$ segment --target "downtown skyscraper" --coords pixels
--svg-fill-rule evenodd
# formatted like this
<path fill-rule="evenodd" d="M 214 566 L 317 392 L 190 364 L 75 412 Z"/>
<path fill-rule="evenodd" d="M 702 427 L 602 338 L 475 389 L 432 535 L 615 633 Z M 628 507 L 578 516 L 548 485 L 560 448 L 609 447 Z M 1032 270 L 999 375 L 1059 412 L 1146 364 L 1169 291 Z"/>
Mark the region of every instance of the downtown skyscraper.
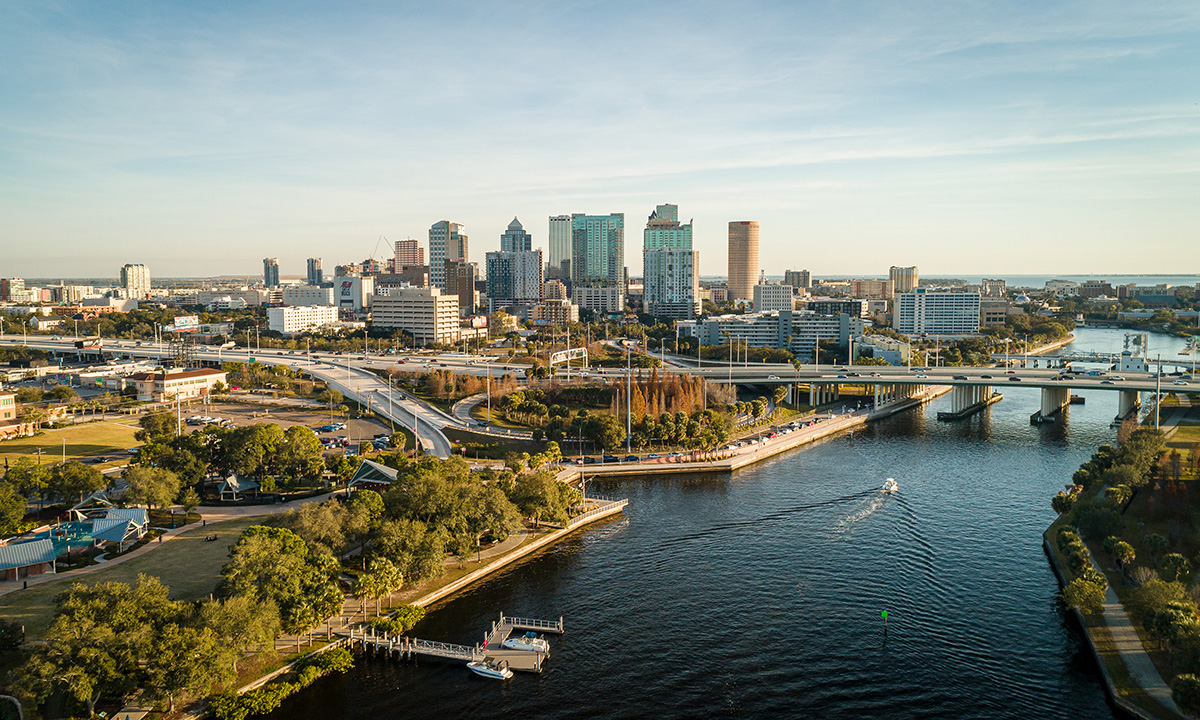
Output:
<path fill-rule="evenodd" d="M 468 262 L 468 239 L 461 224 L 444 220 L 436 223 L 429 230 L 430 279 L 431 285 L 443 291 L 447 290 L 446 262 Z"/>
<path fill-rule="evenodd" d="M 753 289 L 758 279 L 760 269 L 759 258 L 759 225 L 757 221 L 731 221 L 728 225 L 728 299 L 732 302 L 748 302 L 753 300 Z"/>
<path fill-rule="evenodd" d="M 307 258 L 307 285 L 312 286 L 320 286 L 324 281 L 322 262 L 322 258 Z"/>
<path fill-rule="evenodd" d="M 138 264 L 126 264 L 121 268 L 120 275 L 121 286 L 127 291 L 127 297 L 143 299 L 149 295 L 151 285 L 150 272 L 146 265 Z"/>
<path fill-rule="evenodd" d="M 571 276 L 570 261 L 571 263 L 573 229 L 572 225 L 573 215 L 561 215 L 549 217 L 548 252 L 548 265 L 546 277 L 556 277 L 567 281 Z"/>
<path fill-rule="evenodd" d="M 267 288 L 276 288 L 280 286 L 279 277 L 279 267 L 277 258 L 263 258 L 264 272 L 263 270 L 264 286 Z"/>
<path fill-rule="evenodd" d="M 571 216 L 572 236 L 570 267 L 575 304 L 598 313 L 616 313 L 624 310 L 625 279 L 624 256 L 624 213 L 614 213 L 607 215 L 593 215 L 575 214 Z"/>
<path fill-rule="evenodd" d="M 501 308 L 510 308 L 535 304 L 541 299 L 544 270 L 542 250 L 532 250 L 532 237 L 515 216 L 501 237 L 501 251 L 486 253 L 486 276 L 489 313 Z"/>
<path fill-rule="evenodd" d="M 656 317 L 691 319 L 700 313 L 698 275 L 698 252 L 692 250 L 692 223 L 680 224 L 678 217 L 678 206 L 670 204 L 659 205 L 649 218 L 644 231 L 644 312 Z"/>

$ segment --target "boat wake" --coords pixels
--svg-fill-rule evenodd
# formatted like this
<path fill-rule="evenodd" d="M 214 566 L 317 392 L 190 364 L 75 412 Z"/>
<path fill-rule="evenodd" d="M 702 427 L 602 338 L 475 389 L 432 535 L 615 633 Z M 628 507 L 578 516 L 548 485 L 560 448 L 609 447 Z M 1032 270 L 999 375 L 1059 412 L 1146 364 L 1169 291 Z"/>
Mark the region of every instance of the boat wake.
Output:
<path fill-rule="evenodd" d="M 664 541 L 662 545 L 667 546 L 697 540 L 725 531 L 755 526 L 783 519 L 791 515 L 808 510 L 844 503 L 878 494 L 877 490 L 872 489 L 829 500 L 812 503 L 807 503 L 771 513 L 758 518 L 719 524 L 705 529 Z"/>
<path fill-rule="evenodd" d="M 855 524 L 869 517 L 882 507 L 889 501 L 890 494 L 876 491 L 863 499 L 859 506 L 846 517 L 839 521 L 834 527 L 831 533 L 833 537 L 841 536 L 848 532 Z"/>

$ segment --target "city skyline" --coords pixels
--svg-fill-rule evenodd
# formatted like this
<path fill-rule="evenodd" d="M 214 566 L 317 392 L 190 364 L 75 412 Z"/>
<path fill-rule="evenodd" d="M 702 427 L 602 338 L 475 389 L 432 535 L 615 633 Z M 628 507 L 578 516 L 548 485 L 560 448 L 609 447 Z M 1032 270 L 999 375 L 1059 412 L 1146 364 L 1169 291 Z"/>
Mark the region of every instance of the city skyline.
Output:
<path fill-rule="evenodd" d="M 77 277 L 98 266 L 145 263 L 160 277 L 253 273 L 261 258 L 279 256 L 284 268 L 318 256 L 337 264 L 372 256 L 378 236 L 423 238 L 432 222 L 451 217 L 491 245 L 513 216 L 524 218 L 535 249 L 548 250 L 549 216 L 603 210 L 641 218 L 665 201 L 688 208 L 703 276 L 723 274 L 725 229 L 730 220 L 759 220 L 763 245 L 782 266 L 818 268 L 843 276 L 873 265 L 915 264 L 928 274 L 1020 274 L 1046 267 L 1079 274 L 1131 274 L 1200 264 L 1197 103 L 1192 96 L 1200 9 L 1186 2 L 1137 7 L 1111 3 L 1044 8 L 979 4 L 942 9 L 936 29 L 913 8 L 762 3 L 739 7 L 664 5 L 675 32 L 663 33 L 632 6 L 460 8 L 357 6 L 332 12 L 279 5 L 216 10 L 168 3 L 144 7 L 17 7 L 7 19 L 10 40 L 0 51 L 0 92 L 13 100 L 0 109 L 0 209 L 8 221 L 0 232 L 8 275 Z M 614 38 L 604 49 L 577 49 L 558 28 L 585 24 Z M 446 27 L 454 27 L 463 52 L 422 65 Z M 494 62 L 507 37 L 526 37 L 530 52 Z M 640 275 L 641 257 L 629 253 L 630 275 Z"/>

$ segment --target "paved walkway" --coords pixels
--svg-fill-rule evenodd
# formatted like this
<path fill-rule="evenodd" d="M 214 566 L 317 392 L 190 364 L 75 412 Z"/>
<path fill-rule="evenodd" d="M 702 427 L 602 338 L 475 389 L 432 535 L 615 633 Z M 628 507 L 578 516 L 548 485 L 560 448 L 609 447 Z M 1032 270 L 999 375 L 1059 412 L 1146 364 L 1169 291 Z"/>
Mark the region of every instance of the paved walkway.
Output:
<path fill-rule="evenodd" d="M 1171 691 L 1150 658 L 1129 616 L 1110 585 L 1106 589 L 1103 607 L 1104 619 L 1118 653 L 1134 681 L 1152 698 L 1172 711 L 1182 714 L 1172 699 Z M 1101 570 L 1093 557 L 1092 561 L 1097 570 Z"/>

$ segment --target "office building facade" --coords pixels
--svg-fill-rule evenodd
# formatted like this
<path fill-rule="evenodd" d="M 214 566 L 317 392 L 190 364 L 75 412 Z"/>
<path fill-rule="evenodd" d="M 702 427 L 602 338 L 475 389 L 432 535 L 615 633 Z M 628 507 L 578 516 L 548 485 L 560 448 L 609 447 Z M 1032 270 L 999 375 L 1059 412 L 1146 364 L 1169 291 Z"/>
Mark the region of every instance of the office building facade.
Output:
<path fill-rule="evenodd" d="M 790 285 L 756 284 L 753 291 L 753 304 L 752 308 L 754 312 L 771 312 L 794 309 L 794 288 Z"/>
<path fill-rule="evenodd" d="M 394 246 L 394 272 L 400 273 L 404 267 L 413 266 L 421 266 L 425 264 L 424 249 L 417 240 L 409 238 L 404 240 L 395 241 Z"/>
<path fill-rule="evenodd" d="M 279 267 L 277 258 L 264 258 L 263 262 L 264 272 L 263 270 L 264 287 L 269 288 L 274 288 L 279 287 Z"/>
<path fill-rule="evenodd" d="M 728 300 L 734 302 L 753 301 L 753 288 L 757 281 L 760 269 L 759 262 L 759 225 L 757 221 L 731 221 L 728 225 Z"/>
<path fill-rule="evenodd" d="M 787 270 L 784 274 L 784 284 L 790 285 L 795 288 L 801 288 L 808 289 L 812 286 L 810 270 Z"/>
<path fill-rule="evenodd" d="M 895 295 L 894 324 L 897 331 L 910 336 L 923 335 L 967 336 L 979 333 L 981 296 L 977 293 L 955 292 L 931 292 L 924 288 L 917 288 L 910 292 Z"/>
<path fill-rule="evenodd" d="M 150 271 L 146 265 L 138 264 L 126 264 L 121 268 L 120 275 L 121 286 L 127 291 L 127 297 L 141 299 L 148 297 L 151 286 Z"/>
<path fill-rule="evenodd" d="M 474 263 L 456 260 L 448 260 L 444 263 L 445 285 L 445 294 L 454 295 L 458 300 L 460 315 L 470 315 L 478 304 L 478 294 L 476 288 L 476 283 L 478 279 L 478 266 Z"/>
<path fill-rule="evenodd" d="M 334 298 L 335 288 L 331 286 L 324 287 L 317 285 L 290 285 L 282 289 L 283 304 L 287 306 L 334 306 Z"/>
<path fill-rule="evenodd" d="M 446 262 L 468 262 L 468 240 L 463 225 L 443 220 L 436 223 L 429 230 L 430 267 L 431 285 L 443 291 L 447 290 L 446 269 Z"/>
<path fill-rule="evenodd" d="M 376 327 L 402 330 L 410 334 L 417 345 L 424 345 L 435 343 L 453 343 L 460 339 L 460 323 L 458 296 L 443 294 L 437 287 L 401 289 L 388 296 L 376 296 L 373 301 L 372 326 Z"/>
<path fill-rule="evenodd" d="M 573 215 L 560 215 L 549 217 L 548 252 L 548 266 L 546 277 L 556 277 L 568 281 L 571 277 L 570 265 L 572 253 Z"/>
<path fill-rule="evenodd" d="M 702 345 L 719 345 L 733 341 L 745 342 L 751 347 L 767 347 L 790 350 L 799 357 L 812 357 L 819 342 L 833 342 L 838 345 L 848 346 L 851 338 L 861 335 L 865 331 L 862 319 L 848 315 L 824 316 L 805 312 L 784 310 L 776 312 L 753 313 L 712 317 L 703 320 L 679 322 L 677 326 L 682 336 L 699 337 Z"/>
<path fill-rule="evenodd" d="M 514 252 L 523 252 L 532 250 L 532 237 L 529 233 L 525 231 L 522 225 L 515 216 L 512 222 L 510 222 L 505 232 L 501 234 L 501 251 Z"/>

